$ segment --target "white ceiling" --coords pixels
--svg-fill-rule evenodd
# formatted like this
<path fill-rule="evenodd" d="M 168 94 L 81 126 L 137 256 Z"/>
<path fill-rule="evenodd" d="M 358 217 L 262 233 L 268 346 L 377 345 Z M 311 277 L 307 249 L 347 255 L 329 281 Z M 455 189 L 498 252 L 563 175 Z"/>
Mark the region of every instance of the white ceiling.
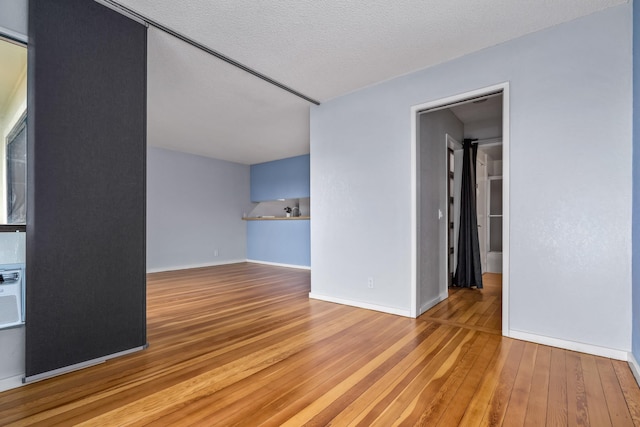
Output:
<path fill-rule="evenodd" d="M 161 31 L 150 27 L 148 42 L 148 141 L 150 145 L 247 164 L 251 164 L 309 153 L 309 103 L 253 76 Z"/>
<path fill-rule="evenodd" d="M 502 96 L 500 95 L 495 96 L 485 97 L 475 101 L 470 101 L 451 107 L 450 109 L 460 121 L 467 125 L 472 123 L 483 122 L 501 122 L 503 113 Z"/>
<path fill-rule="evenodd" d="M 485 0 L 481 2 L 464 0 L 375 0 L 371 1 L 305 0 L 258 1 L 254 0 L 117 0 L 121 4 L 321 102 L 391 78 L 443 62 L 514 38 L 622 3 L 629 0 Z M 246 73 L 232 70 L 216 59 L 156 30 L 149 32 L 149 144 L 248 164 L 308 153 L 308 103 L 269 85 Z"/>
<path fill-rule="evenodd" d="M 465 126 L 465 137 L 476 138 L 474 134 L 468 135 L 467 129 L 470 127 L 477 129 L 499 129 L 502 127 L 503 107 L 503 99 L 502 95 L 496 95 L 485 97 L 475 101 L 469 101 L 449 108 Z M 478 148 L 489 155 L 492 160 L 502 160 L 502 143 L 497 144 L 482 145 Z M 500 136 L 502 134 L 493 134 L 489 139 Z"/>

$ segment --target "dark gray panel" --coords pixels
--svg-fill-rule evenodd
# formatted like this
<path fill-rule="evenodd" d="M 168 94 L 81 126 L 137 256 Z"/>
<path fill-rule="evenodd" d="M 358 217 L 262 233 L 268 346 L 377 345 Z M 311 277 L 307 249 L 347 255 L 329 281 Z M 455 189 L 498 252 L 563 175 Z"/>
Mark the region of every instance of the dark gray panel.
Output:
<path fill-rule="evenodd" d="M 146 184 L 146 28 L 92 1 L 80 0 L 29 1 L 28 140 L 28 189 L 26 289 L 26 373 L 28 377 L 146 345 L 145 211 Z"/>

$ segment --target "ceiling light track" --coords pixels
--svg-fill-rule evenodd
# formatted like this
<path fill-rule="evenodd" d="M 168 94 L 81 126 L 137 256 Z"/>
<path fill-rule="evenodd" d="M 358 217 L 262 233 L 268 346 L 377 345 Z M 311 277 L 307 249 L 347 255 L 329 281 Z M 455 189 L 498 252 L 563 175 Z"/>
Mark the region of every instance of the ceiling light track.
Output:
<path fill-rule="evenodd" d="M 275 86 L 309 102 L 316 105 L 320 105 L 320 102 L 301 93 L 235 60 L 200 43 L 155 21 L 112 0 L 94 0 L 97 2 L 130 18 L 147 26 L 152 26 L 185 42 L 225 62 L 259 78 Z"/>

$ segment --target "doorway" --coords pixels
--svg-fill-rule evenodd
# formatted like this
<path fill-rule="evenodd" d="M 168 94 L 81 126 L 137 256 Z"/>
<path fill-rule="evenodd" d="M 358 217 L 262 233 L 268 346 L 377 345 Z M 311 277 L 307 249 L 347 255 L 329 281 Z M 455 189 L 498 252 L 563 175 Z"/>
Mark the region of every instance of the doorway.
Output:
<path fill-rule="evenodd" d="M 506 83 L 418 105 L 412 107 L 412 194 L 414 208 L 412 212 L 412 315 L 416 317 L 448 297 L 449 288 L 456 265 L 460 206 L 459 195 L 461 176 L 458 165 L 462 165 L 462 140 L 473 139 L 478 148 L 476 167 L 476 191 L 478 236 L 482 274 L 502 274 L 502 313 L 501 325 L 503 335 L 508 335 L 509 327 L 509 232 L 508 200 L 509 176 L 508 154 L 509 150 L 508 83 Z M 488 276 L 491 282 L 495 280 L 494 276 Z"/>

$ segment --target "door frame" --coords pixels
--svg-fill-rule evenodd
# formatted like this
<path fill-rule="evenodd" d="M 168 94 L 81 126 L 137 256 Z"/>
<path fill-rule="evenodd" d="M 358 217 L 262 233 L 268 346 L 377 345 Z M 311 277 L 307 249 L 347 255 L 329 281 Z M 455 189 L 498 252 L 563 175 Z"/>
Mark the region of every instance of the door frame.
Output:
<path fill-rule="evenodd" d="M 447 195 L 447 206 L 445 210 L 445 226 L 446 230 L 445 237 L 445 249 L 447 252 L 447 257 L 445 260 L 446 282 L 441 282 L 441 295 L 446 295 L 443 299 L 448 298 L 448 288 L 450 284 L 450 275 L 456 272 L 449 269 L 449 253 L 450 247 L 449 232 L 451 219 L 449 215 L 449 198 L 450 196 L 448 191 L 449 177 L 447 176 L 447 180 L 445 182 L 445 192 Z M 455 157 L 455 152 L 461 152 L 463 148 L 462 143 L 453 138 L 450 134 L 446 133 L 445 135 L 446 155 L 447 157 L 445 163 L 448 167 L 449 157 L 449 149 L 451 149 Z M 453 182 L 454 188 L 453 192 L 455 196 L 455 175 L 460 173 L 460 169 L 454 167 L 454 178 Z M 455 239 L 457 235 L 454 225 L 453 239 Z M 453 215 L 455 212 L 455 202 L 452 211 Z M 454 257 L 458 253 L 454 251 Z M 448 175 L 449 171 L 447 166 L 447 175 Z M 457 199 L 454 199 L 459 203 L 461 202 Z M 454 163 L 459 166 L 461 163 Z"/>
<path fill-rule="evenodd" d="M 510 292 L 510 206 L 509 198 L 510 178 L 510 152 L 509 81 L 415 105 L 410 108 L 411 134 L 410 146 L 411 162 L 410 166 L 411 184 L 411 298 L 410 313 L 411 317 L 417 317 L 420 309 L 418 298 L 419 287 L 418 282 L 418 210 L 419 206 L 418 181 L 418 115 L 425 110 L 437 108 L 497 92 L 502 90 L 503 98 L 503 133 L 502 137 L 503 147 L 503 240 L 502 319 L 502 336 L 510 336 L 509 310 Z"/>

